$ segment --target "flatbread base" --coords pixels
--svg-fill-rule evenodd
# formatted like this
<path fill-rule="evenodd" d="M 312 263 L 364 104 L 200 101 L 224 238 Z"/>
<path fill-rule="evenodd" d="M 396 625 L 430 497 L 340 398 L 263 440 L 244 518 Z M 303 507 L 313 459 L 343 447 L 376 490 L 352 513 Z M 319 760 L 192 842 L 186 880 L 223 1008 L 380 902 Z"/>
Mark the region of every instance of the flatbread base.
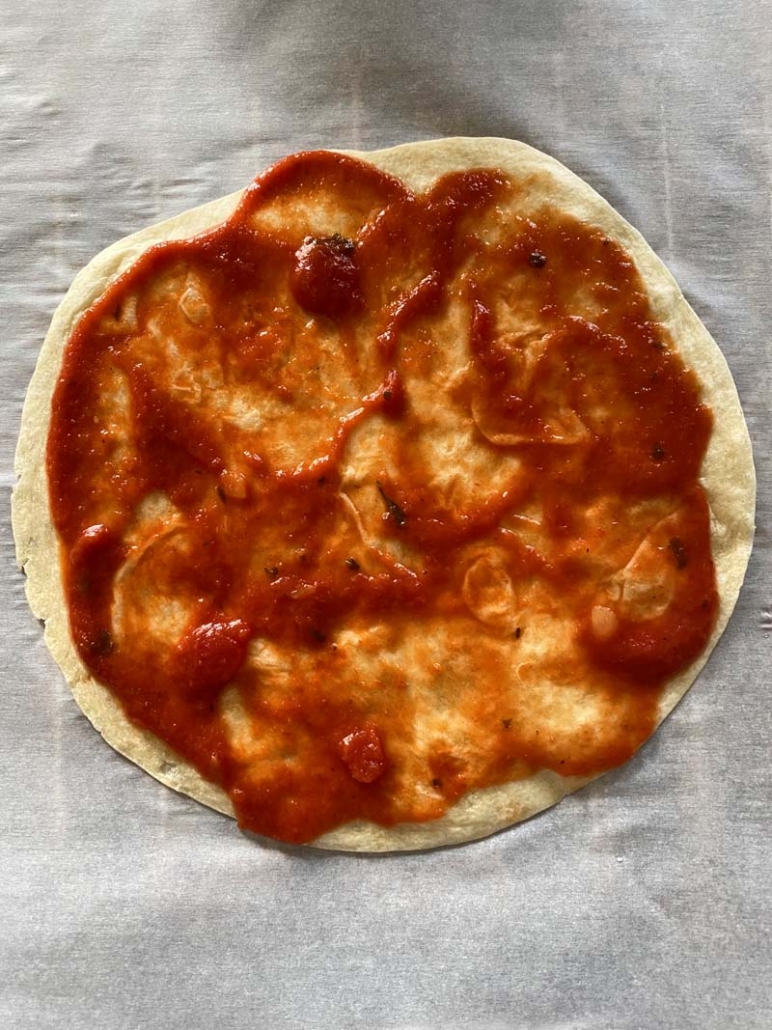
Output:
<path fill-rule="evenodd" d="M 647 287 L 652 310 L 676 343 L 684 362 L 697 373 L 714 416 L 714 430 L 700 477 L 711 507 L 711 539 L 720 605 L 716 626 L 702 657 L 669 683 L 660 702 L 659 721 L 665 718 L 691 685 L 721 635 L 734 608 L 745 573 L 753 539 L 755 499 L 755 478 L 750 441 L 734 382 L 723 355 L 682 294 L 673 277 L 635 229 L 583 181 L 553 159 L 519 142 L 492 138 L 454 138 L 406 145 L 372 153 L 350 153 L 396 176 L 416 191 L 423 191 L 446 172 L 492 166 L 516 177 L 549 174 L 550 188 L 544 199 L 603 231 L 627 249 Z M 149 246 L 169 240 L 190 238 L 224 221 L 235 209 L 242 195 L 238 192 L 121 239 L 94 258 L 78 275 L 55 314 L 28 391 L 16 456 L 17 485 L 13 497 L 13 526 L 19 564 L 27 574 L 26 590 L 31 609 L 45 624 L 45 642 L 63 672 L 82 711 L 109 744 L 162 783 L 232 817 L 233 809 L 226 792 L 204 779 L 161 741 L 131 724 L 110 692 L 93 678 L 78 657 L 71 637 L 59 566 L 59 546 L 50 515 L 45 458 L 51 400 L 60 371 L 64 349 L 78 318 Z M 406 851 L 454 844 L 481 838 L 542 811 L 596 777 L 562 777 L 548 770 L 532 777 L 468 794 L 441 818 L 433 822 L 385 827 L 360 821 L 348 823 L 312 842 L 315 847 L 360 852 Z"/>

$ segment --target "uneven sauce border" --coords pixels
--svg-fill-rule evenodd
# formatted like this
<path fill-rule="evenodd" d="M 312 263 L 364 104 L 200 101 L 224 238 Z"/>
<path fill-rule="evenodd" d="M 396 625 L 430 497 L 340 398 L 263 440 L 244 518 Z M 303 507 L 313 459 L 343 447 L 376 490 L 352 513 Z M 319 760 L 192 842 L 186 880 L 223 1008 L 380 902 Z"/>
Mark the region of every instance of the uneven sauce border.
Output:
<path fill-rule="evenodd" d="M 256 630 L 292 638 L 293 647 L 325 648 L 352 604 L 351 578 L 357 582 L 356 605 L 375 613 L 394 609 L 420 611 L 450 592 L 455 584 L 445 573 L 448 551 L 495 531 L 508 506 L 503 498 L 461 518 L 438 514 L 416 488 L 422 470 L 412 470 L 407 484 L 377 482 L 391 533 L 412 536 L 425 550 L 431 575 L 416 583 L 398 569 L 377 579 L 347 565 L 348 580 L 317 578 L 325 603 L 289 604 L 292 570 L 244 593 L 242 612 L 226 599 L 233 562 L 209 549 L 207 569 L 218 565 L 218 591 L 168 659 L 161 661 L 147 690 L 148 666 L 116 646 L 109 622 L 113 575 L 124 558 L 123 530 L 139 495 L 124 497 L 125 509 L 111 520 L 95 521 L 78 488 L 94 476 L 83 456 L 97 456 L 87 423 L 94 387 L 94 353 L 88 350 L 94 327 L 141 278 L 190 247 L 227 257 L 238 276 L 254 265 L 254 248 L 259 244 L 262 258 L 284 261 L 299 304 L 322 318 L 354 320 L 367 310 L 367 291 L 357 282 L 349 242 L 332 234 L 293 250 L 258 239 L 246 226 L 254 206 L 297 188 L 292 179 L 314 167 L 334 180 L 344 174 L 348 196 L 379 189 L 413 227 L 424 219 L 431 259 L 415 288 L 386 311 L 373 340 L 382 355 L 383 377 L 343 421 L 326 459 L 293 475 L 256 464 L 255 478 L 293 511 L 304 506 L 330 513 L 340 453 L 357 422 L 377 410 L 413 429 L 400 363 L 400 340 L 412 325 L 439 309 L 459 251 L 455 228 L 466 214 L 491 202 L 503 178 L 486 170 L 445 176 L 427 198 L 414 198 L 391 178 L 341 155 L 313 154 L 289 159 L 257 181 L 228 225 L 195 242 L 167 244 L 149 251 L 81 320 L 70 342 L 55 399 L 48 455 L 52 509 L 66 555 L 65 574 L 73 635 L 80 654 L 97 679 L 109 686 L 134 721 L 158 734 L 209 778 L 228 788 L 243 825 L 283 839 L 307 840 L 351 818 L 362 817 L 388 825 L 411 818 L 392 793 L 388 728 L 366 719 L 347 723 L 339 711 L 321 735 L 321 765 L 277 779 L 272 797 L 251 798 L 215 711 L 220 690 L 239 675 L 247 642 Z M 695 659 L 710 635 L 717 605 L 709 542 L 708 511 L 697 477 L 710 429 L 710 414 L 699 399 L 699 389 L 652 320 L 632 267 L 625 315 L 626 381 L 631 397 L 647 394 L 648 416 L 636 446 L 615 457 L 602 437 L 583 458 L 585 478 L 637 497 L 662 489 L 677 495 L 685 514 L 666 544 L 679 580 L 668 614 L 643 625 L 619 621 L 614 632 L 601 638 L 593 631 L 591 607 L 576 612 L 577 634 L 601 678 L 608 675 L 640 699 L 640 725 L 596 767 L 582 767 L 564 756 L 555 771 L 585 775 L 622 762 L 654 728 L 657 698 L 666 679 Z M 506 392 L 506 362 L 497 347 L 495 322 L 487 296 L 493 285 L 483 277 L 469 285 L 469 338 L 477 376 L 476 387 L 493 419 L 527 428 L 535 440 L 525 448 L 533 475 L 545 483 L 564 473 L 550 443 L 537 444 L 545 423 L 537 401 Z M 214 480 L 226 472 L 208 431 L 186 412 L 169 405 L 141 368 L 129 367 L 135 406 L 151 424 L 150 448 L 162 440 L 183 451 Z M 524 753 L 504 716 L 485 778 L 470 779 L 454 760 L 440 775 L 426 775 L 435 793 L 435 807 L 417 818 L 436 818 L 462 793 L 549 766 L 544 755 Z M 539 275 L 550 274 L 557 254 L 544 239 L 551 227 L 537 224 L 514 255 Z M 592 325 L 567 322 L 566 339 L 613 352 L 615 335 Z M 554 498 L 547 508 L 555 542 L 571 537 L 570 506 Z M 156 458 L 151 483 L 172 474 L 176 491 L 191 489 L 169 454 Z M 571 590 L 579 575 L 571 561 L 549 571 L 557 590 Z M 588 240 L 574 224 L 564 235 L 562 258 L 565 264 Z M 508 540 L 519 566 L 539 559 Z M 592 243 L 615 252 L 623 271 L 625 255 L 595 232 Z M 207 514 L 199 512 L 198 527 L 207 535 Z M 394 224 L 380 254 L 394 246 Z M 201 505 L 195 489 L 187 502 Z M 296 802 L 288 815 L 286 798 Z"/>

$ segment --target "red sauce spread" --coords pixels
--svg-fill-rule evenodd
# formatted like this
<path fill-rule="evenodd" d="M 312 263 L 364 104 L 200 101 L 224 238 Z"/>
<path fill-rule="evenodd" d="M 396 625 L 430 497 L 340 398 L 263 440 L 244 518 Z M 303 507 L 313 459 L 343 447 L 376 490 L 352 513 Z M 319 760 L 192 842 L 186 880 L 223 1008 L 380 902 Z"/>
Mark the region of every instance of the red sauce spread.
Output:
<path fill-rule="evenodd" d="M 199 237 L 150 248 L 80 320 L 68 344 L 55 398 L 46 458 L 73 638 L 84 664 L 114 694 L 133 723 L 151 731 L 229 794 L 242 826 L 286 841 L 305 842 L 354 819 L 386 824 L 437 819 L 468 792 L 550 769 L 568 776 L 600 772 L 628 759 L 656 726 L 661 689 L 704 650 L 718 610 L 707 506 L 698 476 L 712 426 L 698 383 L 655 318 L 630 256 L 600 230 L 532 198 L 531 185 L 489 168 L 448 174 L 424 194 L 353 158 L 322 152 L 291 156 L 257 179 L 227 223 Z"/>

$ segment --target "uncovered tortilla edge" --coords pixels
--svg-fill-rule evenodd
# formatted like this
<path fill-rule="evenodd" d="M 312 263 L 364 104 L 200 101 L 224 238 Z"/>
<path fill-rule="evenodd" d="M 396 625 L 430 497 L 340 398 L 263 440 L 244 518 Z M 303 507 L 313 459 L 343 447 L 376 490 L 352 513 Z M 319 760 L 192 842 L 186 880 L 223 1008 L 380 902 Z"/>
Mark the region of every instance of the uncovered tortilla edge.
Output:
<path fill-rule="evenodd" d="M 646 284 L 655 314 L 669 331 L 685 361 L 697 373 L 714 414 L 714 430 L 701 474 L 711 508 L 711 537 L 720 603 L 717 624 L 702 657 L 668 684 L 661 702 L 660 723 L 686 693 L 719 639 L 736 604 L 752 547 L 755 504 L 755 477 L 750 440 L 736 388 L 723 355 L 682 294 L 673 277 L 637 231 L 584 181 L 553 159 L 519 142 L 494 138 L 454 138 L 405 145 L 372 153 L 348 152 L 400 178 L 415 190 L 423 190 L 445 172 L 473 167 L 498 167 L 507 174 L 550 173 L 550 201 L 616 238 L 632 256 Z M 240 191 L 121 239 L 100 253 L 79 273 L 56 312 L 47 335 L 25 401 L 15 464 L 18 481 L 13 494 L 12 519 L 19 566 L 26 572 L 26 593 L 34 614 L 45 623 L 45 643 L 59 665 L 81 710 L 112 747 L 168 786 L 232 817 L 232 806 L 224 790 L 207 781 L 158 739 L 132 725 L 107 689 L 92 678 L 79 659 L 70 635 L 66 605 L 59 574 L 58 544 L 50 516 L 44 461 L 51 402 L 65 347 L 77 319 L 146 248 L 165 240 L 195 236 L 229 217 L 241 197 Z M 464 842 L 483 837 L 544 810 L 596 777 L 565 778 L 546 770 L 530 778 L 468 794 L 437 822 L 384 827 L 364 822 L 349 823 L 312 842 L 322 848 L 362 852 L 414 850 Z"/>

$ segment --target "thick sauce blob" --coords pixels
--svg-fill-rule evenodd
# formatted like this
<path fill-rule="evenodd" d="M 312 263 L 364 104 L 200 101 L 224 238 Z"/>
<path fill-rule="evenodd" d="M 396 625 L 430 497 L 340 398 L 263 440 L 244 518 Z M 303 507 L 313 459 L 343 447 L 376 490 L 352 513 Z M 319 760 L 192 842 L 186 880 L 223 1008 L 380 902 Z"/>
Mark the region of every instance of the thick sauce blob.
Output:
<path fill-rule="evenodd" d="M 137 725 L 151 731 L 229 793 L 242 826 L 286 841 L 303 842 L 356 818 L 385 824 L 436 819 L 467 792 L 550 769 L 569 776 L 600 772 L 628 759 L 656 727 L 662 686 L 701 654 L 718 610 L 707 505 L 698 477 L 712 425 L 697 382 L 654 317 L 630 257 L 599 230 L 534 200 L 529 186 L 490 169 L 448 174 L 424 196 L 354 158 L 320 152 L 289 157 L 255 182 L 228 223 L 196 239 L 157 246 L 143 255 L 80 320 L 68 345 L 54 399 L 47 457 L 51 505 L 59 538 L 72 633 L 81 658 Z"/>

